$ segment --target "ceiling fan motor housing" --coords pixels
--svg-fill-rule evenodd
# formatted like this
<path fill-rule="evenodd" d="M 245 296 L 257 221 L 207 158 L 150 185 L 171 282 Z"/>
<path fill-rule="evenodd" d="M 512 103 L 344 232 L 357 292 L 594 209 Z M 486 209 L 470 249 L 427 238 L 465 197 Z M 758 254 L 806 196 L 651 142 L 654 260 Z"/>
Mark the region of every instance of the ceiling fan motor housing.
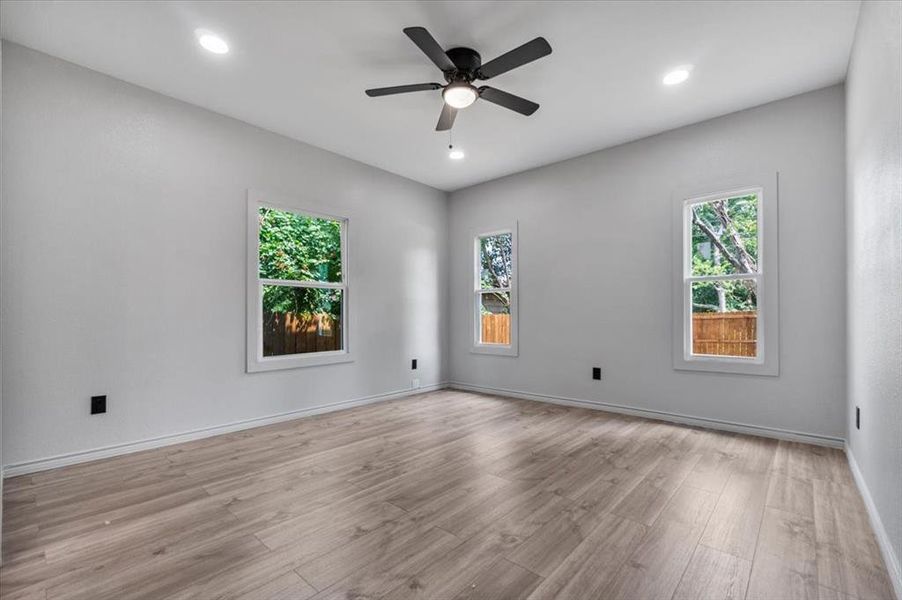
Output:
<path fill-rule="evenodd" d="M 477 78 L 477 72 L 482 63 L 480 54 L 476 51 L 469 48 L 460 47 L 450 49 L 446 51 L 448 58 L 454 63 L 456 70 L 444 71 L 445 78 L 449 83 L 455 81 L 462 81 L 471 82 Z"/>

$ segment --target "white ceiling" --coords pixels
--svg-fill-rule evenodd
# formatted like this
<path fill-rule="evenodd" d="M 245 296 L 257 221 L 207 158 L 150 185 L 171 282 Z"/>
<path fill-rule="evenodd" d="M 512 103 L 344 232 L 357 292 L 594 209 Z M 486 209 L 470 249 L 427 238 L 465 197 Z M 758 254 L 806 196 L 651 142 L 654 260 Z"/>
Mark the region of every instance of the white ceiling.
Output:
<path fill-rule="evenodd" d="M 860 3 L 797 1 L 791 2 L 439 2 L 0 2 L 0 33 L 4 38 L 439 188 L 452 190 L 843 81 Z M 365 97 L 364 88 L 443 80 L 441 74 L 401 31 L 404 26 L 425 26 L 444 47 L 465 46 L 477 49 L 486 61 L 541 34 L 550 42 L 554 54 L 492 80 L 492 85 L 542 104 L 537 114 L 527 118 L 483 101 L 459 113 L 454 129 L 454 142 L 466 150 L 466 160 L 454 162 L 447 158 L 448 134 L 433 131 L 442 105 L 438 91 L 377 98 Z M 199 27 L 215 31 L 227 39 L 233 51 L 222 57 L 198 48 L 193 32 Z M 672 88 L 661 85 L 661 76 L 670 69 L 687 62 L 696 65 L 689 82 Z"/>

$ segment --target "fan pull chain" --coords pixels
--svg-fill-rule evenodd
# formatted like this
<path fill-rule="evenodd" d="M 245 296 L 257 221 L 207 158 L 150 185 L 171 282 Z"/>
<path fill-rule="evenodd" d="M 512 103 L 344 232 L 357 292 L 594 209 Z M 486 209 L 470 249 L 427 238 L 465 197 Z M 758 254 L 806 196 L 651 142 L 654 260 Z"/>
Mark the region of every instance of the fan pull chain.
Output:
<path fill-rule="evenodd" d="M 455 150 L 453 144 L 453 134 L 449 129 L 449 146 L 448 144 L 449 151 L 448 155 L 450 159 L 455 160 L 459 160 L 463 159 L 465 155 L 463 151 L 459 149 Z"/>

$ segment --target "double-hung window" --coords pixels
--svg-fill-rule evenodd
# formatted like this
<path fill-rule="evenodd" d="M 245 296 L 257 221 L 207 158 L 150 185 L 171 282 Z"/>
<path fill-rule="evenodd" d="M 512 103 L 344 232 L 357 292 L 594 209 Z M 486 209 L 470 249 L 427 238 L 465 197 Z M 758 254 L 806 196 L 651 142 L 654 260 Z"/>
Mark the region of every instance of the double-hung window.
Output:
<path fill-rule="evenodd" d="M 474 338 L 473 351 L 479 353 L 517 356 L 517 246 L 516 227 L 475 235 L 474 247 L 473 334 Z"/>
<path fill-rule="evenodd" d="M 261 371 L 349 361 L 348 344 L 347 219 L 323 215 L 271 204 L 251 192 L 248 203 L 248 348 L 247 371 Z"/>
<path fill-rule="evenodd" d="M 679 228 L 677 305 L 680 313 L 675 315 L 675 336 L 674 366 L 680 369 L 777 375 L 777 339 L 776 252 L 770 245 L 776 245 L 776 192 L 763 186 L 748 186 L 725 191 L 682 198 L 678 210 Z"/>

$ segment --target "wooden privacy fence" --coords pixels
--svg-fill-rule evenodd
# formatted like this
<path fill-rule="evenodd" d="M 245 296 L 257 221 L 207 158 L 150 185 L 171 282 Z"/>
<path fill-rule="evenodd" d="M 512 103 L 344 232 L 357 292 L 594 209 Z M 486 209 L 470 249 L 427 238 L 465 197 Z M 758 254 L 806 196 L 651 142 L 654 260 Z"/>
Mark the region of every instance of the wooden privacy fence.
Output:
<path fill-rule="evenodd" d="M 325 314 L 308 316 L 289 313 L 273 313 L 265 312 L 263 320 L 263 356 L 275 356 L 324 351 L 342 350 L 342 334 L 341 323 Z M 715 313 L 693 313 L 693 354 L 755 357 L 757 344 L 757 312 L 745 312 Z M 481 314 L 481 342 L 491 344 L 510 344 L 510 314 Z"/>
<path fill-rule="evenodd" d="M 326 314 L 312 315 L 297 315 L 293 313 L 263 312 L 263 356 L 277 356 L 313 352 L 342 350 L 342 331 L 340 321 Z"/>
<path fill-rule="evenodd" d="M 757 322 L 757 311 L 747 312 L 709 313 L 693 313 L 692 332 L 692 350 L 693 354 L 752 357 L 756 356 Z"/>
<path fill-rule="evenodd" d="M 510 314 L 482 314 L 481 327 L 481 342 L 489 344 L 510 344 Z"/>

